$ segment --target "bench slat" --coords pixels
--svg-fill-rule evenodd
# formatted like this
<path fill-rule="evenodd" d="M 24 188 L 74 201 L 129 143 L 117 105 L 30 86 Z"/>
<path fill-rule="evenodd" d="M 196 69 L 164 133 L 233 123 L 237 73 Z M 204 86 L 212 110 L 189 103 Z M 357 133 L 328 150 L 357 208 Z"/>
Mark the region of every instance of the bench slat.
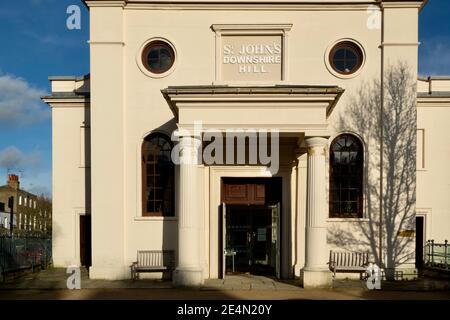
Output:
<path fill-rule="evenodd" d="M 173 270 L 174 266 L 174 250 L 139 250 L 137 253 L 137 259 L 136 263 L 132 267 L 132 271 L 136 273 L 141 272 L 149 272 L 158 271 Z"/>

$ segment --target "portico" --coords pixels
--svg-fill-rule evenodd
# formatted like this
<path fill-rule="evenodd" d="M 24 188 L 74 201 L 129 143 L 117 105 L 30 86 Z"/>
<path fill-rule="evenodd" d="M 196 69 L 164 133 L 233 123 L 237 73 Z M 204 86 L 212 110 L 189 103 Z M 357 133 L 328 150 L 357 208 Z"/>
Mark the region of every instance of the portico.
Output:
<path fill-rule="evenodd" d="M 292 272 L 287 261 L 292 255 L 291 251 L 300 246 L 305 246 L 305 266 L 303 270 L 304 287 L 329 286 L 331 279 L 327 264 L 328 255 L 326 233 L 327 200 L 326 195 L 326 154 L 329 132 L 327 119 L 343 91 L 340 87 L 314 86 L 234 87 L 222 86 L 203 86 L 201 87 L 171 87 L 161 90 L 177 121 L 180 148 L 179 187 L 178 264 L 175 273 L 174 281 L 177 285 L 186 286 L 202 285 L 204 278 L 221 278 L 219 261 L 222 261 L 219 243 L 219 220 L 216 209 L 221 205 L 220 186 L 222 177 L 281 177 L 287 187 L 283 189 L 282 216 L 280 228 L 284 227 L 279 259 L 284 260 L 284 267 L 279 276 L 286 279 Z M 273 173 L 266 166 L 230 163 L 220 166 L 214 163 L 209 165 L 209 185 L 210 205 L 205 216 L 209 217 L 209 225 L 203 221 L 198 209 L 198 196 L 196 192 L 202 183 L 200 177 L 205 165 L 199 156 L 202 136 L 206 132 L 247 132 L 260 129 L 278 131 L 280 140 L 287 139 L 296 142 L 284 146 L 280 152 L 280 168 Z M 301 197 L 300 193 L 306 194 L 306 230 L 302 230 L 286 218 L 299 215 L 293 211 L 299 208 L 297 200 Z M 302 150 L 307 152 L 307 183 L 306 190 L 297 187 L 295 172 L 301 171 L 298 166 L 302 161 L 294 157 L 304 157 Z M 306 242 L 300 240 L 296 233 L 306 234 Z M 205 250 L 203 238 L 208 239 L 209 250 Z M 202 250 L 209 252 L 209 260 L 201 255 Z M 201 133 L 195 126 L 201 122 Z M 188 157 L 194 161 L 182 161 Z M 285 156 L 288 149 L 291 157 Z M 295 187 L 290 186 L 293 180 Z"/>

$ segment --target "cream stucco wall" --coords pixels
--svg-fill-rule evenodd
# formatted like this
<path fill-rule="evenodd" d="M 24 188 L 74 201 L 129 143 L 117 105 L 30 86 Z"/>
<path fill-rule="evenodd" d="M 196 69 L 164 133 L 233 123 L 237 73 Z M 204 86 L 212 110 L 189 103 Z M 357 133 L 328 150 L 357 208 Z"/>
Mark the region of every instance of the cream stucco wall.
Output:
<path fill-rule="evenodd" d="M 90 214 L 90 180 L 89 175 L 90 171 L 89 136 L 90 118 L 89 99 L 84 96 L 89 90 L 89 80 L 61 77 L 50 78 L 52 84 L 53 97 L 47 97 L 43 100 L 52 105 L 52 164 L 53 174 L 52 179 L 53 191 L 53 209 L 55 213 L 52 217 L 53 223 L 52 237 L 53 241 L 53 262 L 55 266 L 60 267 L 80 264 L 80 250 L 79 227 L 80 215 Z M 76 93 L 81 94 L 76 97 Z"/>
<path fill-rule="evenodd" d="M 450 77 L 431 77 L 419 81 L 418 92 L 419 90 L 417 121 L 418 138 L 417 169 L 417 214 L 424 217 L 424 236 L 425 240 L 435 240 L 438 244 L 450 238 L 450 200 L 448 196 L 450 192 L 450 172 L 448 165 L 450 158 L 449 130 L 450 108 Z"/>

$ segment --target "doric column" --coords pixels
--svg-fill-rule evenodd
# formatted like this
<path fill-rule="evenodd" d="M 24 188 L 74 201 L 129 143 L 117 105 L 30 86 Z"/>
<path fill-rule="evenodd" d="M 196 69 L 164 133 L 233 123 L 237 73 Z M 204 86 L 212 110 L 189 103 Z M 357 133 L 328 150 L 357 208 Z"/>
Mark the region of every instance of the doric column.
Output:
<path fill-rule="evenodd" d="M 201 220 L 197 195 L 199 175 L 198 170 L 198 151 L 201 146 L 201 140 L 197 137 L 184 136 L 179 139 L 180 149 L 179 188 L 178 221 L 178 262 L 177 267 L 174 273 L 174 284 L 178 286 L 197 286 L 203 284 L 203 277 L 200 259 L 200 226 Z"/>
<path fill-rule="evenodd" d="M 331 274 L 328 268 L 327 232 L 326 223 L 327 212 L 326 195 L 326 149 L 328 140 L 321 137 L 313 137 L 305 140 L 308 151 L 307 186 L 307 203 L 306 226 L 306 241 L 305 264 L 303 275 L 303 281 L 304 287 L 325 287 L 331 285 Z"/>

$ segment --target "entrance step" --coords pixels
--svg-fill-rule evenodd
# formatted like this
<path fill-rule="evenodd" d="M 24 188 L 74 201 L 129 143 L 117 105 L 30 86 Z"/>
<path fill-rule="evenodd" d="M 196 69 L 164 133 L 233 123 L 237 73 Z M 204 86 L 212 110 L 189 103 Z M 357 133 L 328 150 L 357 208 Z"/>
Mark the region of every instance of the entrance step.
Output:
<path fill-rule="evenodd" d="M 205 280 L 205 283 L 201 290 L 251 290 L 255 291 L 264 290 L 279 290 L 281 291 L 286 290 L 290 291 L 303 290 L 296 281 L 281 281 L 271 278 L 263 276 L 247 275 L 233 275 L 229 276 L 226 276 L 225 279 L 209 279 Z"/>

